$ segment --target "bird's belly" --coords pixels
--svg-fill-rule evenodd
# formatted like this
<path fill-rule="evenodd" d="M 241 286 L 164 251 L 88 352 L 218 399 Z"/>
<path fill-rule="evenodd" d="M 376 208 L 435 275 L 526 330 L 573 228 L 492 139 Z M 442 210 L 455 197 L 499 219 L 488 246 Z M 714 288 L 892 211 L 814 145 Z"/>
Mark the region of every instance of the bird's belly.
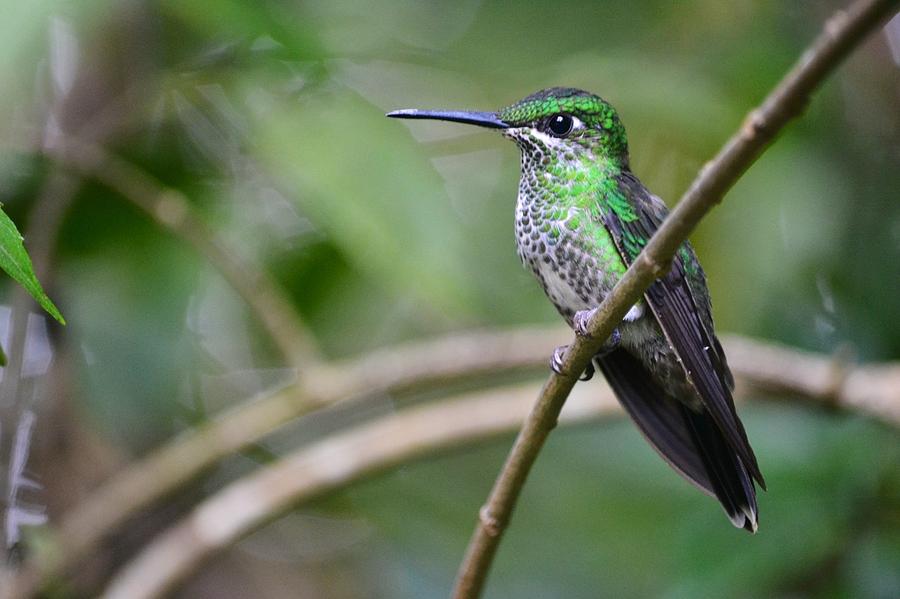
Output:
<path fill-rule="evenodd" d="M 532 267 L 535 274 L 541 283 L 547 296 L 571 325 L 575 312 L 592 308 L 599 304 L 591 301 L 591 294 L 588 294 L 586 286 L 580 285 L 553 261 L 538 260 Z"/>
<path fill-rule="evenodd" d="M 540 237 L 536 239 L 520 234 L 517 238 L 519 252 L 524 264 L 530 268 L 541 284 L 548 297 L 571 326 L 575 312 L 596 308 L 613 288 L 624 270 L 621 260 L 616 252 L 605 253 L 591 250 L 591 244 L 565 228 L 562 223 L 553 223 L 561 233 L 556 238 Z M 645 312 L 643 301 L 632 308 L 624 319 L 629 322 L 641 318 Z"/>

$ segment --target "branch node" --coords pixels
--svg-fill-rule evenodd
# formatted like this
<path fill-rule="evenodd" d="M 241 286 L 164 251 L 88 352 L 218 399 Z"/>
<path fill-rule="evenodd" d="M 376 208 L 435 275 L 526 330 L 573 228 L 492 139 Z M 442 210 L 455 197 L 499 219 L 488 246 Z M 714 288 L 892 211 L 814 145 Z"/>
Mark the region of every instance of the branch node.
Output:
<path fill-rule="evenodd" d="M 161 193 L 157 202 L 154 208 L 154 215 L 164 224 L 174 229 L 180 229 L 187 215 L 187 210 L 183 199 L 177 192 L 167 189 Z"/>
<path fill-rule="evenodd" d="M 749 112 L 742 125 L 741 130 L 742 134 L 746 139 L 751 140 L 757 136 L 766 126 L 766 119 L 761 110 L 759 109 L 754 109 Z"/>
<path fill-rule="evenodd" d="M 663 278 L 668 272 L 671 266 L 671 257 L 664 262 L 660 262 L 651 257 L 648 253 L 644 252 L 640 256 L 641 261 L 646 264 L 655 279 Z"/>
<path fill-rule="evenodd" d="M 825 22 L 824 29 L 825 33 L 833 39 L 837 37 L 846 27 L 848 20 L 848 13 L 844 10 L 838 10 Z"/>
<path fill-rule="evenodd" d="M 500 520 L 493 516 L 491 513 L 489 505 L 484 505 L 479 511 L 479 521 L 486 534 L 491 537 L 498 537 L 501 533 L 503 528 Z"/>

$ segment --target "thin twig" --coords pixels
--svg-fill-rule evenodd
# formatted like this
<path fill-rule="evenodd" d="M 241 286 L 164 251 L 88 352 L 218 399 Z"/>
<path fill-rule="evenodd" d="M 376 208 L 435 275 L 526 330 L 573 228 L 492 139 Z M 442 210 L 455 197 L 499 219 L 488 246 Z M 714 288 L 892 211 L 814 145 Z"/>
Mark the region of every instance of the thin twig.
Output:
<path fill-rule="evenodd" d="M 811 93 L 854 47 L 894 13 L 898 0 L 863 0 L 853 4 L 846 12 L 840 11 L 827 21 L 822 33 L 759 107 L 750 112 L 739 130 L 701 171 L 681 200 L 619 282 L 603 302 L 589 323 L 592 338 L 576 337 L 569 347 L 563 367 L 566 376 L 551 374 L 521 431 L 480 514 L 476 527 L 460 567 L 452 596 L 456 599 L 473 599 L 480 596 L 494 555 L 526 478 L 579 375 L 629 309 L 652 283 L 666 271 L 674 253 L 708 211 L 722 200 L 724 194 L 750 166 L 787 122 L 801 113 Z"/>
<path fill-rule="evenodd" d="M 62 147 L 49 149 L 48 153 L 55 160 L 79 172 L 82 176 L 96 179 L 116 192 L 153 218 L 156 223 L 191 245 L 215 267 L 248 305 L 280 351 L 289 365 L 296 366 L 322 362 L 313 334 L 308 331 L 291 303 L 273 279 L 257 266 L 249 263 L 225 245 L 195 214 L 190 202 L 180 191 L 167 187 L 144 171 L 100 146 L 69 138 Z"/>
<path fill-rule="evenodd" d="M 291 508 L 316 496 L 349 486 L 360 479 L 416 459 L 512 431 L 521 424 L 537 388 L 534 384 L 474 394 L 406 410 L 356 427 L 302 449 L 226 487 L 194 509 L 192 513 L 160 535 L 118 573 L 107 589 L 106 598 L 150 598 L 165 595 L 212 556 Z M 870 411 L 900 429 L 900 363 L 860 367 L 845 366 L 845 374 L 826 393 L 823 381 L 829 381 L 834 359 L 741 338 L 726 339 L 726 349 L 734 350 L 734 372 L 739 378 L 738 397 L 744 397 L 749 386 L 789 391 L 791 399 L 801 397 L 817 404 Z M 580 386 L 562 414 L 563 422 L 580 422 L 620 412 L 609 387 Z M 852 381 L 867 379 L 874 386 L 861 386 Z"/>

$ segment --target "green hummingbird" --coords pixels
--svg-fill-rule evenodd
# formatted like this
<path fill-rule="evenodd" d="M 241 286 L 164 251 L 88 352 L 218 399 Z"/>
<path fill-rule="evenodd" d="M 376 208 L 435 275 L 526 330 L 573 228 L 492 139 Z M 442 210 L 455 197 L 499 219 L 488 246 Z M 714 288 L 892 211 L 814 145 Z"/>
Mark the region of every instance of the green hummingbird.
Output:
<path fill-rule="evenodd" d="M 626 132 L 613 106 L 592 93 L 572 88 L 553 88 L 539 91 L 497 112 L 398 110 L 386 114 L 394 118 L 443 120 L 497 129 L 521 149 L 521 174 L 515 213 L 515 231 L 518 253 L 524 265 L 534 273 L 552 303 L 578 335 L 589 335 L 586 326 L 592 314 L 635 259 L 667 215 L 667 206 L 647 189 L 630 170 Z M 714 332 L 710 298 L 702 268 L 689 241 L 679 248 L 668 273 L 654 282 L 611 335 L 581 379 L 588 380 L 599 367 L 625 409 L 654 448 L 680 475 L 719 500 L 734 526 L 755 532 L 759 522 L 754 480 L 765 490 L 765 483 L 732 399 L 733 379 L 722 348 Z M 550 367 L 560 373 L 565 345 L 554 351 Z"/>

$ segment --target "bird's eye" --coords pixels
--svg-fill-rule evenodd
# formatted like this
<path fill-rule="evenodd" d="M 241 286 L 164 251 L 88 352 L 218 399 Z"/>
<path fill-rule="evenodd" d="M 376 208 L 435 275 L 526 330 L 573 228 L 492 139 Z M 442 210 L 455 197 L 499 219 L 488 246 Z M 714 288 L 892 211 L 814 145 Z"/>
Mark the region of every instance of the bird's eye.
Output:
<path fill-rule="evenodd" d="M 572 131 L 574 124 L 574 120 L 572 116 L 565 114 L 558 114 L 551 117 L 548 123 L 548 128 L 552 134 L 558 137 L 564 137 Z"/>

